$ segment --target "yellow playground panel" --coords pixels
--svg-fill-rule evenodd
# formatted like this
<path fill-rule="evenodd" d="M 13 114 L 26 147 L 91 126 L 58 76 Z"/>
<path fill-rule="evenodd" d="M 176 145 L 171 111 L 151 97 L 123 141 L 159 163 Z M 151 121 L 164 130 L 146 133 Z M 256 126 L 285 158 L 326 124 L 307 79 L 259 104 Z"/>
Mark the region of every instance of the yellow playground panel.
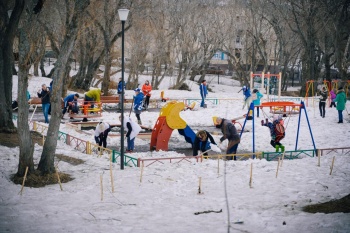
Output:
<path fill-rule="evenodd" d="M 185 121 L 181 118 L 179 113 L 185 108 L 185 104 L 182 102 L 172 101 L 168 103 L 161 109 L 160 114 L 160 116 L 164 116 L 166 117 L 166 121 L 168 125 L 171 129 L 184 129 L 186 126 L 187 125 Z"/>

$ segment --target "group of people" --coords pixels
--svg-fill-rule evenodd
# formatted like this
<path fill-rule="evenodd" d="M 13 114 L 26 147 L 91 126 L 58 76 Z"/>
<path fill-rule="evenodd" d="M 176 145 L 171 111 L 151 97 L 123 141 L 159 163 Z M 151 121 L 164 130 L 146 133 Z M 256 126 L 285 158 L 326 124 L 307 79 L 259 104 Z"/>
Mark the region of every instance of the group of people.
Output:
<path fill-rule="evenodd" d="M 151 95 L 152 87 L 148 80 L 143 84 L 142 89 L 138 88 L 134 89 L 135 93 L 133 100 L 133 109 L 138 123 L 132 121 L 129 115 L 124 118 L 124 126 L 127 131 L 126 135 L 127 141 L 127 147 L 126 152 L 133 152 L 134 148 L 134 141 L 137 135 L 140 131 L 142 122 L 140 117 L 142 110 L 148 108 Z M 220 144 L 227 138 L 228 142 L 225 153 L 235 155 L 240 141 L 240 137 L 234 125 L 231 120 L 218 117 L 216 120 L 216 127 L 221 129 L 223 135 L 220 139 Z M 267 119 L 261 121 L 262 126 L 267 126 L 270 130 L 271 140 L 270 144 L 275 148 L 277 153 L 281 149 L 282 153 L 286 148 L 281 144 L 281 140 L 285 137 L 285 132 L 283 124 L 283 120 L 281 116 L 275 116 L 271 123 Z M 196 156 L 200 152 L 207 156 L 207 150 L 210 150 L 211 145 L 217 145 L 211 134 L 205 130 L 201 130 L 197 132 L 192 146 L 193 150 L 193 156 Z M 346 96 L 342 86 L 337 91 L 333 90 L 330 91 L 331 101 L 330 107 L 337 107 L 339 119 L 338 123 L 343 123 L 343 117 L 342 112 L 345 108 Z M 246 107 L 249 109 L 251 101 L 256 106 L 261 104 L 261 98 L 264 96 L 255 88 L 252 94 L 248 86 L 243 86 L 242 90 L 244 97 L 244 103 L 242 109 Z M 101 146 L 106 147 L 108 134 L 112 127 L 107 123 L 101 122 L 96 126 L 95 133 L 95 141 Z M 78 103 L 79 93 L 67 95 L 63 100 L 62 119 L 67 110 L 71 113 L 78 113 L 79 109 Z M 50 89 L 44 83 L 41 90 L 37 92 L 42 101 L 43 112 L 45 117 L 45 123 L 49 123 L 48 115 L 50 104 Z M 84 102 L 91 102 L 92 108 L 94 102 L 99 102 L 102 93 L 100 89 L 93 89 L 85 93 L 84 98 Z M 326 101 L 328 97 L 328 92 L 324 86 L 320 92 L 320 99 L 319 108 L 321 117 L 325 118 L 325 109 Z M 199 87 L 202 100 L 200 106 L 206 108 L 205 100 L 208 94 L 208 92 L 206 80 L 202 80 Z M 118 84 L 119 101 L 122 97 L 122 93 L 125 89 L 125 84 L 120 80 Z M 232 160 L 235 156 L 227 156 L 227 160 Z M 259 115 L 259 108 L 257 108 L 257 114 Z"/>
<path fill-rule="evenodd" d="M 133 106 L 132 108 L 134 112 L 137 119 L 139 125 L 141 125 L 142 124 L 141 117 L 142 110 L 146 110 L 148 109 L 151 95 L 152 87 L 149 81 L 150 80 L 146 80 L 141 89 L 139 88 L 135 88 L 134 90 L 135 94 L 133 97 Z M 122 92 L 125 90 L 126 86 L 125 81 L 124 84 L 122 80 L 120 77 L 117 88 L 117 92 L 119 96 L 119 102 L 118 107 L 121 111 L 121 106 Z"/>
<path fill-rule="evenodd" d="M 41 99 L 43 114 L 45 119 L 45 123 L 49 123 L 49 116 L 47 116 L 51 114 L 51 103 L 50 99 L 52 91 L 53 81 L 51 81 L 50 86 L 48 88 L 46 84 L 42 84 L 42 88 L 37 92 L 37 96 Z M 70 94 L 65 97 L 62 101 L 62 119 L 64 119 L 64 116 L 67 111 L 71 114 L 80 112 L 79 111 L 79 106 L 78 101 L 79 97 L 80 97 L 78 93 L 73 93 L 75 94 Z M 100 102 L 100 98 L 103 93 L 100 89 L 95 88 L 90 90 L 84 94 L 84 104 L 88 103 L 92 103 L 91 104 L 92 109 L 94 106 L 94 102 Z"/>
<path fill-rule="evenodd" d="M 345 110 L 346 106 L 346 101 L 347 101 L 345 92 L 344 91 L 343 87 L 339 87 L 337 92 L 334 88 L 329 92 L 331 101 L 330 107 L 332 108 L 333 106 L 337 108 L 338 114 L 338 123 L 343 123 L 343 111 Z M 326 102 L 328 97 L 328 93 L 326 87 L 322 87 L 321 91 L 319 92 L 320 96 L 320 100 L 319 105 L 320 116 L 324 118 L 325 117 L 326 109 L 325 111 Z"/>

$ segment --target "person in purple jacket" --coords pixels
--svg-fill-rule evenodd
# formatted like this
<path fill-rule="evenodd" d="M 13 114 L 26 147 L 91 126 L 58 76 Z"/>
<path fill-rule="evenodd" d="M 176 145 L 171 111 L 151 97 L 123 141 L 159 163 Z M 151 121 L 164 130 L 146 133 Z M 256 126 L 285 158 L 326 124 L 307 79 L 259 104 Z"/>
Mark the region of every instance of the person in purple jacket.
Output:
<path fill-rule="evenodd" d="M 331 90 L 330 92 L 331 102 L 330 106 L 332 109 L 332 106 L 336 107 L 335 101 L 336 97 L 336 95 L 334 91 L 335 90 Z"/>

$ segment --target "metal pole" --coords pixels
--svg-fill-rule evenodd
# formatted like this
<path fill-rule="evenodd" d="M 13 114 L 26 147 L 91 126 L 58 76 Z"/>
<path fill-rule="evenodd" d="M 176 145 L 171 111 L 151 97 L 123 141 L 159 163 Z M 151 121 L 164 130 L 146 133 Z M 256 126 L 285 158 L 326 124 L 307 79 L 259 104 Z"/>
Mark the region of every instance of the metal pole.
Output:
<path fill-rule="evenodd" d="M 122 84 L 121 103 L 121 135 L 120 144 L 121 142 L 120 151 L 120 166 L 121 170 L 124 170 L 124 82 L 125 84 L 124 79 L 124 31 L 125 21 L 121 21 L 122 23 L 122 63 L 122 72 L 121 76 L 122 80 Z"/>
<path fill-rule="evenodd" d="M 219 71 L 220 67 L 218 65 L 217 69 L 218 79 L 218 85 L 219 83 L 219 74 L 220 76 Z"/>

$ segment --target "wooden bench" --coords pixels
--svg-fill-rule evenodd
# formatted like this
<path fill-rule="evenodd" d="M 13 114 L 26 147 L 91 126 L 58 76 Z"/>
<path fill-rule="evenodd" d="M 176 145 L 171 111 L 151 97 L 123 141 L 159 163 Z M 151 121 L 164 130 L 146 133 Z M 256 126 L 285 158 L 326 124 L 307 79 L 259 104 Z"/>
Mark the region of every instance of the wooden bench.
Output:
<path fill-rule="evenodd" d="M 69 114 L 69 117 L 74 119 L 75 118 L 81 118 L 85 119 L 90 118 L 95 118 L 102 117 L 102 103 L 98 102 L 90 101 L 79 100 L 81 99 L 78 100 L 79 104 L 79 111 L 83 113 L 84 114 L 75 114 L 73 113 Z M 97 106 L 97 108 L 91 108 L 91 104 L 93 104 Z M 86 103 L 88 104 L 85 104 Z"/>
<path fill-rule="evenodd" d="M 102 96 L 100 97 L 100 101 L 102 104 L 113 103 L 119 103 L 119 96 Z M 131 103 L 134 101 L 131 99 L 124 99 L 124 103 Z"/>
<path fill-rule="evenodd" d="M 42 104 L 41 98 L 37 97 L 34 97 L 32 98 L 27 102 L 31 105 L 37 105 Z"/>

